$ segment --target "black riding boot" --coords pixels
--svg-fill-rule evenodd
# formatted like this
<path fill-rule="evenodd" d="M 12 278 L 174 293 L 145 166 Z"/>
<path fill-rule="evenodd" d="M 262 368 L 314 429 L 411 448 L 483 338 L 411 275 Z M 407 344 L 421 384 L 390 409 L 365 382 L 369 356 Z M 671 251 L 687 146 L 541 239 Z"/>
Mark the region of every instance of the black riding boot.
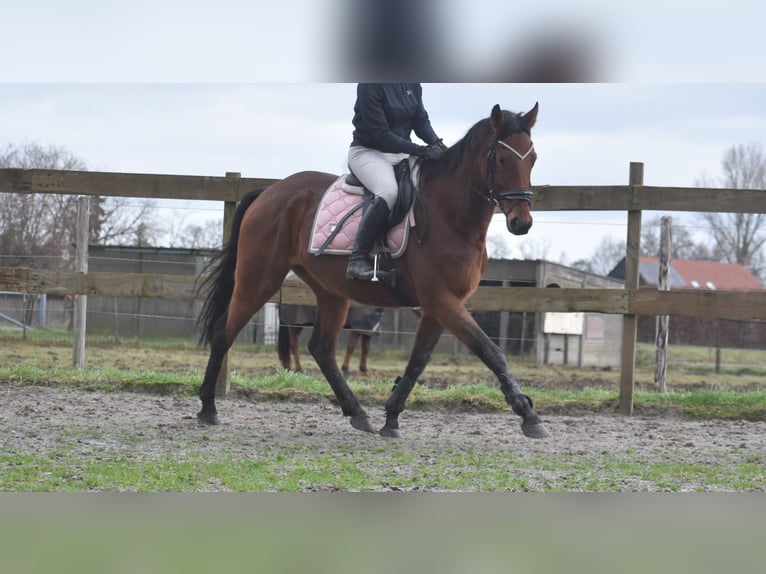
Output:
<path fill-rule="evenodd" d="M 373 275 L 373 268 L 368 258 L 369 253 L 375 242 L 382 234 L 385 227 L 389 213 L 389 208 L 383 198 L 376 197 L 373 203 L 368 209 L 363 216 L 346 271 L 346 277 L 350 279 L 370 280 Z"/>

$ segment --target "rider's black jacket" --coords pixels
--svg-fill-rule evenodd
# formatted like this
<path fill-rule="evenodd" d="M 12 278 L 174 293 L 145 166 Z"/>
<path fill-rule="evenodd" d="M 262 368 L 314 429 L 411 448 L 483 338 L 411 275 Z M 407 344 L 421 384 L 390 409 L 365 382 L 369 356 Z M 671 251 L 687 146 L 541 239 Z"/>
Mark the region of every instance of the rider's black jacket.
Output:
<path fill-rule="evenodd" d="M 390 153 L 405 153 L 416 155 L 421 151 L 421 147 L 411 141 L 410 136 L 412 131 L 427 144 L 436 144 L 439 140 L 433 129 L 422 101 L 422 86 L 417 83 L 392 83 L 388 84 L 359 84 L 357 88 L 357 98 L 354 108 L 353 124 L 354 128 L 352 146 L 362 146 Z"/>

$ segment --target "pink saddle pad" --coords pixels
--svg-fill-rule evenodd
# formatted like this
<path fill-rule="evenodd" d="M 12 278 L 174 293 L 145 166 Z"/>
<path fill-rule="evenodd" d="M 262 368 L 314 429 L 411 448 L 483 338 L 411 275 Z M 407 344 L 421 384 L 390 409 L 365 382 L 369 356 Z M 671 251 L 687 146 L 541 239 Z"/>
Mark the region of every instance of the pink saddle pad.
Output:
<path fill-rule="evenodd" d="M 342 175 L 330 185 L 323 195 L 321 200 L 313 223 L 309 249 L 310 253 L 317 254 L 339 225 L 343 226 L 326 247 L 322 253 L 326 254 L 345 255 L 350 254 L 362 217 L 362 210 L 360 206 L 363 200 L 361 188 L 345 185 L 346 176 Z M 374 248 L 373 252 L 388 252 L 393 259 L 401 256 L 406 249 L 409 233 L 409 228 L 415 225 L 411 209 L 408 216 L 388 233 L 388 248 Z M 355 208 L 355 212 L 346 217 Z"/>

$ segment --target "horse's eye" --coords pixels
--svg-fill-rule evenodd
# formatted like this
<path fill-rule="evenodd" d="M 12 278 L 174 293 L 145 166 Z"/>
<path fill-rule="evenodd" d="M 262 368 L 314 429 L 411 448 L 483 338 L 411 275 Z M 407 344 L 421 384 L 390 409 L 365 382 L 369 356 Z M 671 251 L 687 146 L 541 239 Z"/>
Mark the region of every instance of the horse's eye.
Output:
<path fill-rule="evenodd" d="M 504 158 L 500 157 L 499 159 L 498 157 L 498 163 L 501 165 L 505 165 L 507 164 L 507 160 Z"/>

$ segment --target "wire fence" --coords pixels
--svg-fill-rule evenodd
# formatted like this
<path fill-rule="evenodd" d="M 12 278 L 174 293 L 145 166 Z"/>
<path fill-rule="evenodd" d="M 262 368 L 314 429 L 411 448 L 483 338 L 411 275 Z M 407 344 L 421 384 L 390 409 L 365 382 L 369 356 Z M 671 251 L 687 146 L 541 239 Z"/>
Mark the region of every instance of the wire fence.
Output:
<path fill-rule="evenodd" d="M 197 334 L 195 326 L 200 307 L 198 302 L 179 301 L 175 302 L 105 297 L 90 297 L 87 322 L 90 332 L 112 337 L 116 340 L 127 338 L 177 337 L 196 340 Z M 45 302 L 36 297 L 5 293 L 0 295 L 0 328 L 25 335 L 27 329 L 40 327 L 66 329 L 71 325 L 72 313 L 69 299 L 48 298 Z M 766 336 L 763 321 L 722 319 L 707 326 L 701 339 L 699 328 L 679 329 L 679 321 L 674 321 L 676 329 L 671 328 L 671 344 L 695 344 L 710 349 L 745 348 L 766 348 Z M 89 255 L 90 270 L 123 269 L 133 265 L 139 273 L 147 266 L 158 268 L 164 273 L 195 275 L 203 268 L 200 260 L 184 260 L 164 256 L 167 248 L 147 247 L 145 251 L 157 253 L 152 259 L 123 253 L 118 256 L 112 256 L 104 252 Z M 575 342 L 546 335 L 513 336 L 496 327 L 489 335 L 503 350 L 540 357 L 549 352 L 564 353 L 565 363 L 568 351 L 564 349 Z M 406 349 L 414 342 L 416 322 L 402 319 L 401 314 L 396 321 L 386 320 L 376 338 L 376 347 L 387 349 Z M 279 314 L 271 308 L 255 315 L 240 336 L 240 341 L 261 345 L 275 345 Z M 581 217 L 560 220 L 542 212 L 536 218 L 536 223 L 575 226 L 579 229 L 600 230 L 606 234 L 625 233 L 627 222 L 600 218 Z M 20 260 L 29 268 L 72 268 L 75 260 L 59 255 L 41 255 L 18 253 L 0 253 L 0 267 Z M 205 207 L 168 199 L 151 207 L 160 218 L 173 219 L 175 212 L 194 212 L 219 222 L 222 209 L 218 207 Z M 692 213 L 687 213 L 683 222 L 675 222 L 675 227 L 709 235 L 713 229 Z M 452 335 L 444 334 L 437 350 L 458 355 L 469 352 Z M 653 317 L 644 317 L 652 326 L 639 331 L 639 341 L 649 342 L 653 341 Z M 484 275 L 487 281 L 505 281 L 505 277 L 490 273 Z M 146 205 L 128 202 L 124 209 L 145 209 Z M 547 253 L 538 253 L 539 259 L 556 260 Z M 648 220 L 643 226 L 650 229 L 656 225 Z M 177 248 L 178 252 L 192 252 L 191 248 Z M 731 326 L 732 322 L 740 326 L 736 330 Z"/>
<path fill-rule="evenodd" d="M 760 360 L 752 354 L 743 354 L 743 350 L 758 350 L 763 348 L 753 344 L 732 344 L 738 341 L 729 333 L 733 329 L 766 332 L 766 320 L 719 319 L 710 321 L 710 334 L 705 341 L 697 341 L 699 350 L 690 361 L 687 353 L 675 355 L 673 349 L 688 345 L 677 336 L 670 341 L 668 367 L 690 371 L 699 370 L 700 381 L 704 380 L 709 369 L 735 371 L 751 377 L 754 383 L 766 385 L 766 353 L 762 353 Z M 116 305 L 109 309 L 94 309 L 92 303 L 88 311 L 88 325 L 101 328 L 89 328 L 89 335 L 105 337 L 115 342 L 137 340 L 149 343 L 154 339 L 176 338 L 180 341 L 197 342 L 196 324 L 198 305 L 182 302 L 186 309 L 183 313 L 158 313 L 121 310 Z M 3 336 L 24 338 L 31 332 L 43 328 L 53 331 L 66 331 L 71 328 L 72 310 L 65 297 L 27 296 L 16 293 L 0 292 L 0 332 Z M 577 356 L 583 339 L 571 336 L 567 342 L 563 337 L 550 335 L 521 337 L 496 334 L 492 338 L 502 348 L 509 351 L 509 357 L 520 356 L 534 357 L 538 351 L 538 345 L 543 345 L 546 354 L 566 353 L 565 345 L 570 346 L 568 361 L 565 355 L 562 364 L 578 366 Z M 386 311 L 380 330 L 374 334 L 372 351 L 395 350 L 405 352 L 415 343 L 415 322 L 402 321 L 402 315 L 414 315 L 406 310 L 397 310 L 401 315 L 394 321 L 393 311 Z M 238 337 L 238 343 L 252 345 L 257 349 L 267 349 L 276 346 L 279 322 L 277 305 L 271 303 L 254 316 Z M 469 351 L 452 335 L 445 333 L 435 351 L 454 356 L 470 355 Z M 312 331 L 312 326 L 305 326 L 301 338 L 301 353 L 307 353 L 306 345 Z M 644 350 L 653 343 L 653 334 L 638 337 L 644 344 Z M 348 330 L 343 330 L 338 348 L 344 347 Z M 28 323 L 23 320 L 30 307 L 35 308 Z M 675 317 L 671 319 L 671 334 L 673 324 L 687 318 Z M 654 317 L 641 317 L 649 324 L 653 324 Z M 653 362 L 653 356 L 645 356 L 644 362 Z M 114 298 L 101 298 L 114 302 Z"/>

